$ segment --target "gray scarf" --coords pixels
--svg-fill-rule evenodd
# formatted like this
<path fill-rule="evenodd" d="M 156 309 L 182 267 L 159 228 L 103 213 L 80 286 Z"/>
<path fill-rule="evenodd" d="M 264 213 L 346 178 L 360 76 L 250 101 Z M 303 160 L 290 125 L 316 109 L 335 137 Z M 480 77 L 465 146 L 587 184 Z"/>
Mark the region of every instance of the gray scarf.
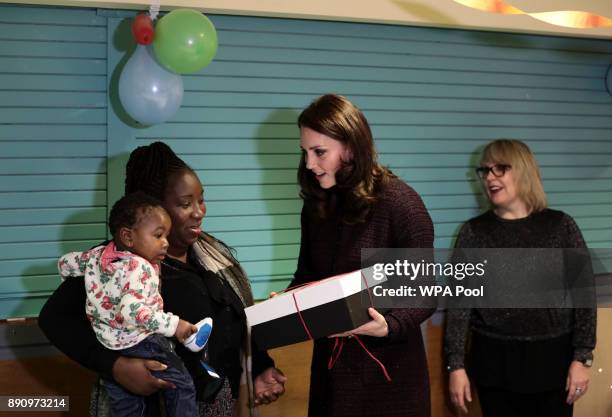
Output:
<path fill-rule="evenodd" d="M 226 281 L 240 299 L 245 308 L 254 304 L 251 287 L 246 274 L 227 246 L 209 234 L 203 232 L 192 247 L 196 259 L 203 268 L 216 274 Z M 241 365 L 244 371 L 240 381 L 241 386 L 238 404 L 238 408 L 235 413 L 236 416 L 248 415 L 252 417 L 257 415 L 254 405 L 254 391 L 252 375 L 252 360 L 250 330 L 247 324 L 245 331 L 245 341 L 242 351 Z M 248 403 L 245 403 L 244 394 L 248 394 Z M 246 408 L 248 408 L 248 414 L 246 414 Z"/>

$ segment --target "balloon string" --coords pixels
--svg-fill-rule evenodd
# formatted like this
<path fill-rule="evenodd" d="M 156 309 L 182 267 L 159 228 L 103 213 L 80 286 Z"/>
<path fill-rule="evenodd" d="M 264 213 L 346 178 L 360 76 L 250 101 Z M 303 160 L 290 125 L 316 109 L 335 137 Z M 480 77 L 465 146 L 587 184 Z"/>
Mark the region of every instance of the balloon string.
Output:
<path fill-rule="evenodd" d="M 153 3 L 150 5 L 149 12 L 151 20 L 154 21 L 157 17 L 159 13 L 160 9 L 160 0 L 153 0 Z"/>

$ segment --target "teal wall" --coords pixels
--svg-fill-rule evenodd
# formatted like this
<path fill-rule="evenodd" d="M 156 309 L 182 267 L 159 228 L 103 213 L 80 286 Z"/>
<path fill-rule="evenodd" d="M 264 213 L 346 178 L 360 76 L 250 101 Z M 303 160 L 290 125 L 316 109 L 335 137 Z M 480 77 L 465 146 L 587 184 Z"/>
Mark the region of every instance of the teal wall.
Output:
<path fill-rule="evenodd" d="M 372 125 L 381 160 L 420 192 L 436 224 L 436 247 L 449 247 L 461 222 L 479 213 L 478 185 L 472 173 L 478 148 L 496 137 L 525 139 L 540 159 L 550 204 L 575 216 L 591 247 L 612 248 L 612 97 L 605 90 L 604 78 L 612 57 L 612 41 L 488 33 L 471 31 L 249 17 L 210 16 L 219 32 L 219 53 L 211 65 L 197 74 L 184 76 L 185 90 L 183 105 L 171 122 L 146 129 L 124 124 L 116 98 L 116 81 L 132 47 L 125 11 L 0 6 L 0 318 L 35 315 L 50 292 L 58 285 L 54 261 L 65 251 L 87 248 L 104 238 L 107 206 L 121 194 L 125 156 L 135 147 L 162 138 L 199 172 L 209 210 L 203 227 L 233 246 L 251 277 L 256 296 L 264 298 L 270 290 L 283 288 L 294 270 L 298 248 L 300 200 L 295 182 L 299 156 L 296 117 L 315 96 L 328 92 L 343 93 L 362 108 Z"/>
<path fill-rule="evenodd" d="M 56 259 L 63 252 L 91 246 L 106 236 L 105 221 L 107 201 L 106 159 L 107 151 L 107 132 L 106 43 L 107 19 L 96 16 L 96 11 L 0 6 L 0 318 L 37 314 L 45 298 L 59 283 L 55 266 Z"/>

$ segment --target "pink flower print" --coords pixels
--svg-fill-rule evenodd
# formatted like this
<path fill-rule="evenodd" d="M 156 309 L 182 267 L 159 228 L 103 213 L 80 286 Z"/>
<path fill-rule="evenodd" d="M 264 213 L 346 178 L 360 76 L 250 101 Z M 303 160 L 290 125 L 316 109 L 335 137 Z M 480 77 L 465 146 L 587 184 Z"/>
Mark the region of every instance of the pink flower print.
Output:
<path fill-rule="evenodd" d="M 114 329 L 116 329 L 120 328 L 120 326 L 116 319 L 114 320 L 109 321 L 109 326 Z"/>
<path fill-rule="evenodd" d="M 140 278 L 140 282 L 143 284 L 147 282 L 146 281 L 150 279 L 150 274 L 146 271 L 144 271 L 141 276 Z"/>
<path fill-rule="evenodd" d="M 116 268 L 114 264 L 110 263 L 106 264 L 108 265 L 103 265 L 104 270 L 103 268 L 104 275 L 110 276 L 108 275 L 114 275 L 116 272 Z"/>
<path fill-rule="evenodd" d="M 92 282 L 90 288 L 89 292 L 94 292 L 98 287 L 97 283 L 96 282 Z M 98 296 L 97 298 L 99 298 Z"/>
<path fill-rule="evenodd" d="M 161 309 L 162 307 L 163 309 L 163 300 L 160 294 L 157 294 L 152 297 L 151 296 L 150 303 L 152 304 L 159 305 Z"/>
<path fill-rule="evenodd" d="M 124 286 L 122 290 L 122 291 L 127 292 L 130 290 L 130 283 L 128 280 Z"/>
<path fill-rule="evenodd" d="M 124 323 L 124 319 L 122 315 L 119 312 L 115 317 L 115 321 L 119 324 L 123 324 Z"/>
<path fill-rule="evenodd" d="M 133 290 L 129 291 L 130 296 L 131 295 L 135 298 L 139 300 L 141 300 L 145 297 L 141 294 L 142 293 Z"/>
<path fill-rule="evenodd" d="M 150 317 L 150 313 L 149 311 L 145 309 L 142 309 L 138 311 L 135 317 L 136 322 L 143 323 L 149 321 Z"/>
<path fill-rule="evenodd" d="M 138 262 L 135 258 L 130 258 L 128 265 L 128 272 L 134 271 L 138 266 L 139 263 Z"/>
<path fill-rule="evenodd" d="M 113 305 L 110 299 L 110 297 L 106 296 L 104 296 L 102 300 L 102 302 L 101 307 L 107 310 L 111 310 L 113 307 Z"/>
<path fill-rule="evenodd" d="M 152 305 L 150 306 L 157 305 L 158 301 L 158 297 L 154 296 L 150 296 L 149 298 L 148 296 L 145 302 L 148 305 Z"/>
<path fill-rule="evenodd" d="M 99 292 L 95 294 L 95 298 L 98 299 L 100 299 L 102 297 L 103 293 L 104 292 L 100 291 Z"/>

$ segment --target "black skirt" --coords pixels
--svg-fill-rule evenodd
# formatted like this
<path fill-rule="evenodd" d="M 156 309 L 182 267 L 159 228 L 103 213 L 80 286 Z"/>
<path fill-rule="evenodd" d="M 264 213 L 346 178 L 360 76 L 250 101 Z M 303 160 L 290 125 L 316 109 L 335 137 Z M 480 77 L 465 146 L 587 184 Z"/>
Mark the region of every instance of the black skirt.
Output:
<path fill-rule="evenodd" d="M 477 384 L 484 387 L 497 388 L 519 393 L 532 393 L 559 390 L 565 390 L 566 381 L 568 370 L 573 358 L 573 348 L 570 334 L 550 339 L 534 341 L 522 341 L 497 339 L 473 332 L 472 337 L 472 345 L 469 356 L 468 371 Z"/>

